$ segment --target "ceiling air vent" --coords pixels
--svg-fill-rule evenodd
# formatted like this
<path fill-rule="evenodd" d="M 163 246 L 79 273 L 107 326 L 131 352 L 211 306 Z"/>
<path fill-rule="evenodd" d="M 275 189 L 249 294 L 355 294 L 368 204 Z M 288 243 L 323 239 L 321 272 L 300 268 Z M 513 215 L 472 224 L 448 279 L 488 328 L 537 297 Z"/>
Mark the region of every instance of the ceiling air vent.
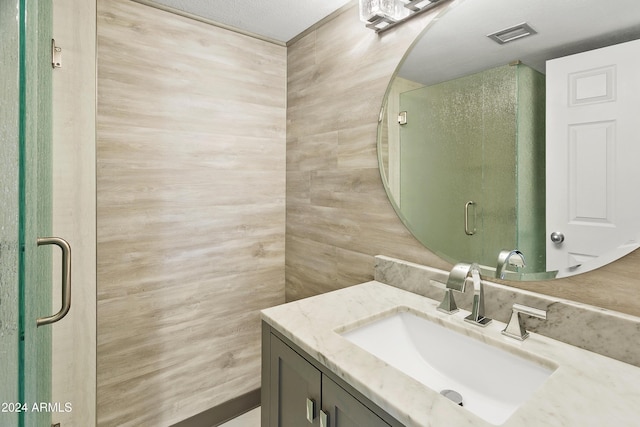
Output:
<path fill-rule="evenodd" d="M 500 44 L 503 44 L 526 37 L 538 33 L 526 23 L 522 23 L 487 35 L 490 38 Z"/>

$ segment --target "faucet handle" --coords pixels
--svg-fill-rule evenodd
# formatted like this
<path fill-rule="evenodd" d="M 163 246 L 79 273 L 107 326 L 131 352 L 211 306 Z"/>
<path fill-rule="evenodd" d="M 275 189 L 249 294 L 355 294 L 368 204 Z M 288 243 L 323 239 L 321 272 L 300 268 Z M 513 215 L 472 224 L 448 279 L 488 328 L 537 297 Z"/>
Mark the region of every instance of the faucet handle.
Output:
<path fill-rule="evenodd" d="M 535 308 L 514 303 L 512 309 L 512 313 L 509 321 L 502 333 L 503 335 L 522 341 L 528 337 L 529 333 L 525 330 L 520 314 L 524 314 L 545 320 L 547 319 L 546 311 Z"/>
<path fill-rule="evenodd" d="M 459 310 L 456 304 L 453 293 L 453 289 L 446 288 L 445 295 L 441 303 L 437 308 L 437 310 L 447 314 L 451 314 L 455 313 Z"/>

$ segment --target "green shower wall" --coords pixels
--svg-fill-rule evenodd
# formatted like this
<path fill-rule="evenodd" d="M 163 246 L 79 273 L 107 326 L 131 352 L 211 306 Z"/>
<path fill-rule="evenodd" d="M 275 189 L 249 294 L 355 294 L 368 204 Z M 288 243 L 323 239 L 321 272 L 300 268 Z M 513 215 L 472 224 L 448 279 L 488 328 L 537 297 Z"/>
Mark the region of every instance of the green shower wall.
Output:
<path fill-rule="evenodd" d="M 517 130 L 516 176 L 517 194 L 516 192 L 517 245 L 525 254 L 529 254 L 527 261 L 534 271 L 546 271 L 546 229 L 545 216 L 546 208 L 545 185 L 545 115 L 546 95 L 545 75 L 524 65 L 519 65 L 516 75 L 517 83 Z"/>

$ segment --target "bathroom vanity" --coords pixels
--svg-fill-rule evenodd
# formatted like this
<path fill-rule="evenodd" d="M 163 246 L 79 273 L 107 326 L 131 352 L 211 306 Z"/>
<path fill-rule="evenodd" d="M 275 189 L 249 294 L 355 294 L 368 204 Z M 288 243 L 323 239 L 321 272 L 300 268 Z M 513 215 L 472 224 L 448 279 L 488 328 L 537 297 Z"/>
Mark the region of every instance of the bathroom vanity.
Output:
<path fill-rule="evenodd" d="M 501 335 L 506 324 L 496 319 L 484 328 L 463 321 L 469 312 L 463 309 L 452 315 L 438 312 L 439 301 L 376 281 L 366 283 L 268 309 L 263 311 L 262 426 L 317 426 L 328 427 L 351 426 L 400 426 L 415 427 L 438 426 L 578 426 L 633 425 L 640 416 L 640 368 L 533 332 L 522 342 Z M 452 379 L 459 372 L 458 382 L 478 381 L 477 373 L 489 372 L 495 379 L 484 380 L 489 400 L 481 402 L 464 392 L 470 400 L 461 407 L 424 383 L 417 373 L 404 369 L 410 362 L 394 364 L 393 356 L 387 360 L 351 340 L 349 334 L 406 313 L 444 330 L 456 339 L 472 346 L 458 354 L 445 352 L 445 363 Z M 541 381 L 520 397 L 522 401 L 506 402 L 519 393 L 519 383 L 530 381 L 520 374 L 517 365 L 521 362 L 543 372 Z M 384 347 L 406 353 L 394 337 L 374 329 Z M 498 388 L 514 388 L 501 395 L 491 389 L 494 382 L 507 381 Z M 514 361 L 516 367 L 502 361 L 491 367 L 494 356 Z M 450 342 L 446 339 L 437 345 L 446 347 Z M 583 325 L 597 335 L 594 326 Z M 512 407 L 494 417 L 508 405 Z M 488 414 L 482 411 L 493 405 Z"/>
<path fill-rule="evenodd" d="M 269 372 L 268 378 L 263 378 L 263 389 L 265 393 L 262 404 L 263 417 L 269 420 L 266 425 L 315 426 L 351 426 L 355 425 L 371 427 L 398 426 L 402 425 L 359 392 L 341 379 L 325 366 L 305 352 L 265 322 L 263 328 L 263 372 Z"/>

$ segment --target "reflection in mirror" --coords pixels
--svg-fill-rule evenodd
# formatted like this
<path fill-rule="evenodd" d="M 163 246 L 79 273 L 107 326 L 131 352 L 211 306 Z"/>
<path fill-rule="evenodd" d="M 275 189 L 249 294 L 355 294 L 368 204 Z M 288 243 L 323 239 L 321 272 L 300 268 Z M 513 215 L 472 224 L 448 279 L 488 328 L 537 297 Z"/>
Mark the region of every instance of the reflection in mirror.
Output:
<path fill-rule="evenodd" d="M 534 280 L 579 274 L 610 262 L 638 248 L 640 225 L 640 196 L 635 189 L 640 177 L 632 161 L 640 156 L 637 121 L 640 90 L 636 77 L 640 71 L 640 2 L 633 0 L 562 2 L 549 3 L 520 0 L 454 0 L 427 28 L 404 59 L 388 88 L 378 131 L 378 150 L 381 173 L 389 196 L 401 219 L 421 243 L 450 262 L 477 262 L 493 275 L 500 251 L 517 249 L 526 255 L 526 267 L 510 267 L 503 273 L 507 279 Z M 499 43 L 487 36 L 495 32 L 513 40 Z"/>

